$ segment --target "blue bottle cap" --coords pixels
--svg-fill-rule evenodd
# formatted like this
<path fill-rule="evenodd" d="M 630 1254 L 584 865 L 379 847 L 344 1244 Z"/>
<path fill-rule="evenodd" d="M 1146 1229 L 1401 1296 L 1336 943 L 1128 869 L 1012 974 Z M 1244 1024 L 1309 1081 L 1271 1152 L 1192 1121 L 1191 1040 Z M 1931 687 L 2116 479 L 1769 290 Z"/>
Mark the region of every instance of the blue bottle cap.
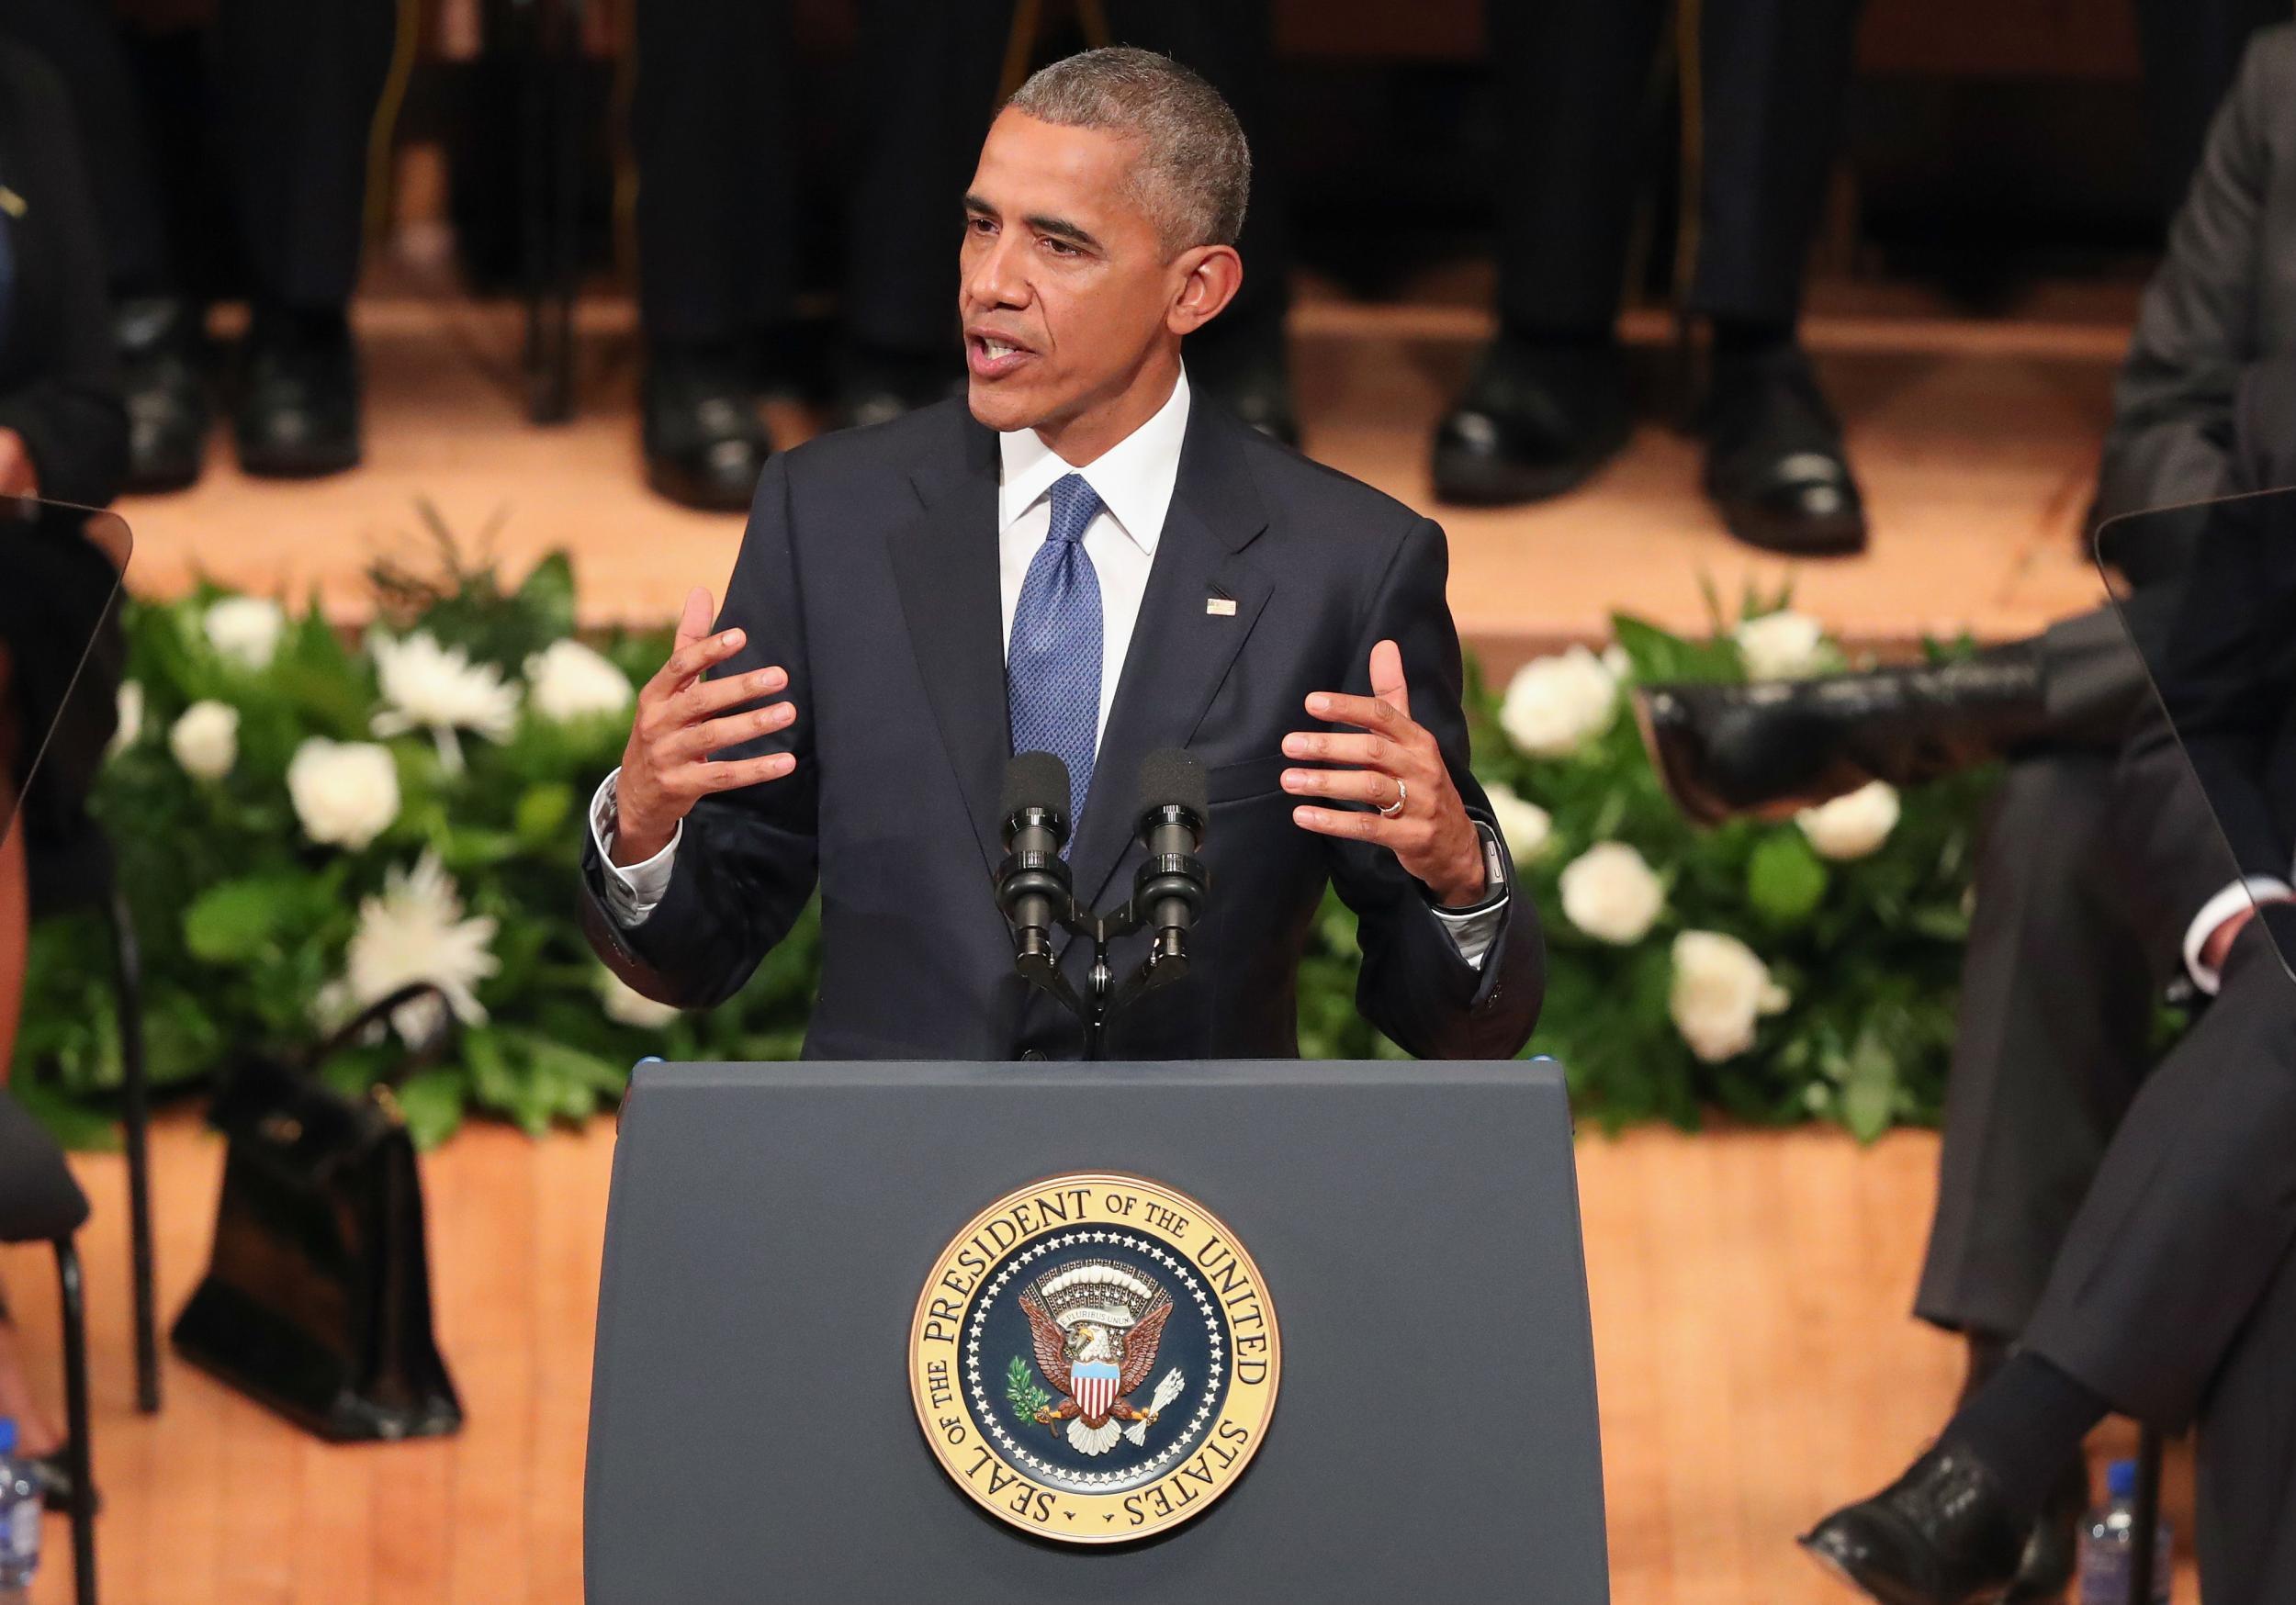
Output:
<path fill-rule="evenodd" d="M 2137 1463 L 2133 1460 L 2115 1460 L 2109 1465 L 2107 1482 L 2109 1496 L 2115 1499 L 2132 1498 L 2135 1496 L 2138 1479 Z"/>
<path fill-rule="evenodd" d="M 0 1417 L 0 1458 L 14 1453 L 17 1442 L 17 1424 L 11 1419 Z"/>

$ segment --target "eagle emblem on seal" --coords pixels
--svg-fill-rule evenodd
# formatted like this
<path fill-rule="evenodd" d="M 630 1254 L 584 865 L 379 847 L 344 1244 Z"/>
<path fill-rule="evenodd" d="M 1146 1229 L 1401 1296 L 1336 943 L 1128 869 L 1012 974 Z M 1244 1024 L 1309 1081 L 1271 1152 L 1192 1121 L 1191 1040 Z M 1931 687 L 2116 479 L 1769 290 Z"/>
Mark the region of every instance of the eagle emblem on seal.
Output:
<path fill-rule="evenodd" d="M 1169 1294 L 1152 1278 L 1129 1265 L 1107 1260 L 1083 1260 L 1049 1269 L 1019 1295 L 1019 1303 L 1030 1321 L 1036 1368 L 1055 1394 L 1017 1389 L 1026 1367 L 1015 1357 L 1016 1407 L 1028 1403 L 1027 1419 L 1065 1436 L 1073 1448 L 1087 1456 L 1107 1453 L 1122 1435 L 1140 1446 L 1163 1409 L 1185 1389 L 1185 1380 L 1176 1367 L 1165 1373 L 1144 1409 L 1127 1398 L 1146 1383 L 1154 1364 L 1163 1330 L 1174 1306 Z"/>

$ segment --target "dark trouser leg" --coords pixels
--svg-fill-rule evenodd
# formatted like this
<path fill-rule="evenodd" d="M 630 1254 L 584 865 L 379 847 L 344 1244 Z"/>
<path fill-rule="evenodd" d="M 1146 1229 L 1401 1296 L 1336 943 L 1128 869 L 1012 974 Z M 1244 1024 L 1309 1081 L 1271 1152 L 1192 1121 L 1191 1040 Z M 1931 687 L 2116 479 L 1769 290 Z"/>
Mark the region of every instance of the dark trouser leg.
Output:
<path fill-rule="evenodd" d="M 860 9 L 865 106 L 857 108 L 867 144 L 849 222 L 848 306 L 850 330 L 856 342 L 874 352 L 946 365 L 952 380 L 961 369 L 957 299 L 963 197 L 994 113 L 1012 18 L 1011 0 L 865 0 Z"/>
<path fill-rule="evenodd" d="M 2024 1329 L 2106 1145 L 2145 1073 L 2153 992 L 2144 948 L 2131 929 L 2110 865 L 2107 814 L 2112 762 L 2108 753 L 2065 749 L 2013 763 L 1998 796 L 1978 866 L 1975 918 L 1964 967 L 1960 1022 L 1948 1091 L 1936 1212 L 1915 1309 L 1922 1319 L 1950 1329 L 2011 1338 Z"/>
<path fill-rule="evenodd" d="M 2283 1263 L 2216 1375 L 2200 1407 L 2198 1427 L 2197 1548 L 2208 1605 L 2277 1605 L 2296 1598 L 2296 1394 L 2289 1386 L 2290 1355 L 2296 1355 L 2296 1259 Z"/>
<path fill-rule="evenodd" d="M 255 297 L 268 305 L 301 312 L 336 312 L 347 305 L 358 275 L 369 141 L 376 107 L 390 62 L 396 22 L 392 0 L 221 0 L 216 28 L 217 87 L 224 116 L 230 179 Z"/>
<path fill-rule="evenodd" d="M 69 91 L 104 239 L 109 286 L 117 298 L 165 293 L 173 289 L 164 219 L 151 165 L 148 134 L 117 19 L 107 0 L 11 0 L 0 8 L 0 34 L 45 57 Z"/>
<path fill-rule="evenodd" d="M 786 312 L 793 287 L 793 178 L 788 114 L 792 42 L 788 0 L 641 0 L 636 10 L 636 64 L 631 134 L 640 182 L 636 211 L 642 321 L 649 342 L 688 346 L 732 344 Z"/>
<path fill-rule="evenodd" d="M 1858 0 L 1705 0 L 1702 41 L 1704 177 L 1700 235 L 1689 309 L 1714 318 L 1789 325 L 1799 314 L 1806 264 L 1840 142 L 1860 7 Z"/>
<path fill-rule="evenodd" d="M 2108 1150 L 2025 1335 L 2026 1345 L 2135 1418 L 2173 1431 L 2191 1420 L 2221 1364 L 2247 1326 L 2296 1239 L 2296 988 L 2262 928 L 2251 928 L 2235 942 L 2220 997 L 2145 1083 Z"/>
<path fill-rule="evenodd" d="M 1487 25 L 1497 73 L 1504 167 L 1499 175 L 1500 315 L 1509 328 L 1526 332 L 1607 333 L 1620 304 L 1660 27 L 1667 8 L 1652 0 L 1536 0 L 1488 7 Z"/>
<path fill-rule="evenodd" d="M 2144 64 L 2147 103 L 2165 215 L 2181 205 L 2202 151 L 2210 125 L 2234 78 L 2249 36 L 2261 26 L 2289 20 L 2289 6 L 2280 0 L 2134 0 Z"/>

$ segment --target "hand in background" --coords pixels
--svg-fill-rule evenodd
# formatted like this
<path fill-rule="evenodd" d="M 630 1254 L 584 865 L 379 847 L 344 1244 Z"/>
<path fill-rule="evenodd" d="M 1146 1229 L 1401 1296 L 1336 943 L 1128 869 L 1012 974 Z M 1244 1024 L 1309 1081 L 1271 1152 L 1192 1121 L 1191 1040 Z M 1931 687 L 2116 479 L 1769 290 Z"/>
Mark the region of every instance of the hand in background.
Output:
<path fill-rule="evenodd" d="M 35 498 L 39 493 L 36 467 L 20 434 L 12 429 L 0 429 L 0 495 Z"/>
<path fill-rule="evenodd" d="M 787 689 L 789 676 L 778 666 L 716 679 L 703 679 L 704 671 L 740 652 L 747 639 L 740 629 L 708 634 L 714 607 L 709 592 L 698 588 L 688 594 L 670 658 L 639 692 L 636 714 L 616 787 L 617 822 L 611 855 L 619 865 L 642 862 L 670 845 L 682 818 L 703 796 L 784 778 L 796 768 L 793 755 L 776 754 L 732 761 L 713 761 L 711 755 L 784 728 L 793 723 L 796 713 L 787 701 L 731 713 L 725 712 Z"/>

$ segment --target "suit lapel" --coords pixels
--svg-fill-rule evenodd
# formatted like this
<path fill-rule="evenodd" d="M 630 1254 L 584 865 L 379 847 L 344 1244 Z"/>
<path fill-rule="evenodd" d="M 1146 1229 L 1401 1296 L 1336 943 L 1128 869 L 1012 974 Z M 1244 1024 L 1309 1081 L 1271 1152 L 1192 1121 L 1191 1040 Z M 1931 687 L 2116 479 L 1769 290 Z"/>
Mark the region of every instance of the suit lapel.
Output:
<path fill-rule="evenodd" d="M 1140 761 L 1153 750 L 1187 745 L 1247 638 L 1272 589 L 1272 582 L 1244 551 L 1266 526 L 1265 511 L 1232 431 L 1240 428 L 1200 396 L 1193 402 L 1175 495 L 1161 536 L 1106 730 L 1101 737 L 1071 864 L 1078 900 L 1095 905 L 1133 837 Z M 1233 601 L 1233 613 L 1211 612 L 1206 604 L 1215 599 Z"/>
<path fill-rule="evenodd" d="M 998 483 L 995 434 L 960 412 L 963 453 L 953 471 L 945 461 L 912 476 L 923 511 L 887 538 L 893 570 L 912 649 L 985 862 L 991 872 L 1002 855 L 1001 828 L 996 816 L 1009 746 L 998 576 Z"/>

